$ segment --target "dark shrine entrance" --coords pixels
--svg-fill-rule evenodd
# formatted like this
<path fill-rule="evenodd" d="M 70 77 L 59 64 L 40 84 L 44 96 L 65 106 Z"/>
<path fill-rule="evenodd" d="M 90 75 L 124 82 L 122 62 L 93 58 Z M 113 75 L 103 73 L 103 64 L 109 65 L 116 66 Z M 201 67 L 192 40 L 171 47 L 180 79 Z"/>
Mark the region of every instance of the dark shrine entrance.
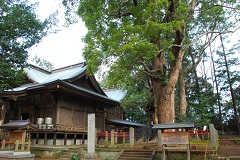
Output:
<path fill-rule="evenodd" d="M 21 113 L 21 120 L 29 120 L 29 113 Z"/>

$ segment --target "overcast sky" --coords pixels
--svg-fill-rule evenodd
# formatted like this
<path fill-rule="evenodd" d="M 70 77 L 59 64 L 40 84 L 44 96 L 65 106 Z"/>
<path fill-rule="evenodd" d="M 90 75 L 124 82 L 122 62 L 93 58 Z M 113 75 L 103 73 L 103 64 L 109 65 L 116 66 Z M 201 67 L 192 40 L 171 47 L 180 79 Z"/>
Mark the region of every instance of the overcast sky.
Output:
<path fill-rule="evenodd" d="M 55 68 L 59 68 L 84 61 L 83 57 L 82 56 L 82 50 L 84 46 L 84 44 L 81 40 L 82 37 L 86 34 L 87 30 L 84 26 L 83 22 L 79 21 L 79 23 L 69 26 L 71 27 L 65 28 L 67 27 L 62 27 L 61 31 L 55 34 L 53 34 L 43 38 L 41 43 L 40 43 L 36 46 L 32 47 L 29 52 L 29 62 L 31 63 L 32 58 L 36 55 L 40 58 L 44 58 L 53 63 Z M 62 1 L 56 0 L 28 0 L 32 3 L 37 2 L 39 2 L 37 14 L 38 12 L 40 19 L 44 19 L 59 8 L 60 6 L 61 8 L 60 3 Z M 60 11 L 60 19 L 62 14 Z"/>

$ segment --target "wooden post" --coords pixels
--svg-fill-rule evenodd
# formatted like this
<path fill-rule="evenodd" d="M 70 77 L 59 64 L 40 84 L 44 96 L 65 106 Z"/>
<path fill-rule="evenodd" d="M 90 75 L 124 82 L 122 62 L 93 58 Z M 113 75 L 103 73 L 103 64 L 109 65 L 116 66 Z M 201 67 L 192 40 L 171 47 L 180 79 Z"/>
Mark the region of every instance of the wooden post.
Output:
<path fill-rule="evenodd" d="M 65 133 L 64 136 L 64 145 L 67 145 L 67 133 Z"/>
<path fill-rule="evenodd" d="M 28 141 L 28 145 L 27 143 L 28 147 L 27 145 L 27 150 L 30 151 L 30 147 L 31 141 Z"/>
<path fill-rule="evenodd" d="M 116 132 L 114 132 L 114 144 L 118 144 L 118 133 Z"/>
<path fill-rule="evenodd" d="M 6 140 L 5 139 L 2 141 L 2 145 L 1 150 L 5 149 Z"/>
<path fill-rule="evenodd" d="M 55 130 L 54 132 L 53 139 L 53 145 L 56 145 L 57 134 Z"/>
<path fill-rule="evenodd" d="M 39 133 L 36 133 L 36 142 L 34 143 L 38 144 L 39 138 Z"/>
<path fill-rule="evenodd" d="M 47 145 L 47 133 L 44 133 L 44 145 Z"/>
<path fill-rule="evenodd" d="M 17 151 L 19 146 L 19 141 L 18 139 L 15 143 L 15 151 Z"/>
<path fill-rule="evenodd" d="M 126 135 L 124 131 L 123 133 L 123 144 L 125 144 L 126 140 Z"/>
<path fill-rule="evenodd" d="M 114 144 L 114 131 L 116 130 L 112 129 L 111 132 L 111 145 L 113 148 Z"/>
<path fill-rule="evenodd" d="M 99 138 L 97 134 L 97 129 L 95 127 L 95 144 L 96 146 L 99 142 Z"/>
<path fill-rule="evenodd" d="M 74 145 L 76 145 L 76 142 L 77 134 L 74 134 Z"/>
<path fill-rule="evenodd" d="M 84 145 L 85 141 L 85 134 L 82 134 L 82 145 Z"/>
<path fill-rule="evenodd" d="M 158 147 L 161 147 L 162 146 L 161 141 L 161 132 L 163 131 L 159 130 L 158 131 Z"/>
<path fill-rule="evenodd" d="M 19 143 L 21 144 L 21 151 L 24 151 L 25 143 L 26 142 Z"/>
<path fill-rule="evenodd" d="M 108 145 L 108 131 L 106 131 L 105 134 L 105 145 Z"/>

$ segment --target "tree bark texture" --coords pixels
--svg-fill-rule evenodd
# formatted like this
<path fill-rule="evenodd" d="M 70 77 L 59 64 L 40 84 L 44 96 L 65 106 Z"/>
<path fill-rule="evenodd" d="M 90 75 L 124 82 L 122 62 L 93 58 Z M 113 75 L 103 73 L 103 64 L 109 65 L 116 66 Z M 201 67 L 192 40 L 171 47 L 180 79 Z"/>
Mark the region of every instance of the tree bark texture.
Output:
<path fill-rule="evenodd" d="M 170 69 L 170 76 L 168 80 L 166 85 L 163 81 L 156 77 L 158 73 L 161 77 L 161 73 L 164 74 L 163 72 L 157 73 L 155 74 L 155 78 L 153 78 L 153 85 L 154 105 L 157 109 L 158 123 L 174 123 L 175 113 L 174 101 L 173 100 L 175 95 L 174 94 L 174 90 L 179 76 L 179 72 L 182 64 L 181 57 L 177 57 L 175 61 L 172 62 Z M 163 59 L 161 61 L 158 57 L 158 59 L 154 59 L 154 68 L 159 70 L 162 71 L 164 70 Z"/>
<path fill-rule="evenodd" d="M 186 87 L 184 79 L 185 75 L 186 74 L 182 71 L 180 71 L 179 80 L 179 84 L 180 100 L 180 116 L 186 116 L 187 106 L 188 104 L 186 98 L 186 94 L 185 87 Z"/>

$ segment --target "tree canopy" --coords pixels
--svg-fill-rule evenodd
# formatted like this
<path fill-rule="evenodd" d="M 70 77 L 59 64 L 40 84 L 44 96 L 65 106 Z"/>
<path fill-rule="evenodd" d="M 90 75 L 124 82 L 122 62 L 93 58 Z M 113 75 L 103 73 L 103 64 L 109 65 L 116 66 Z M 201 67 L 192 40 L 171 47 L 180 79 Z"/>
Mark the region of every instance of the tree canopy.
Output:
<path fill-rule="evenodd" d="M 174 100 L 174 93 L 175 89 L 183 63 L 189 63 L 183 60 L 189 57 L 190 50 L 194 52 L 192 59 L 193 63 L 199 57 L 201 58 L 206 49 L 215 39 L 219 35 L 233 32 L 238 28 L 239 10 L 239 3 L 234 0 L 227 1 L 223 0 L 216 1 L 198 0 L 185 1 L 165 0 L 148 0 L 144 1 L 134 0 L 101 0 L 97 1 L 91 0 L 80 0 L 78 13 L 85 23 L 86 27 L 88 28 L 88 32 L 84 39 L 86 46 L 84 50 L 84 56 L 87 62 L 88 70 L 93 73 L 97 71 L 99 66 L 104 65 L 110 68 L 107 85 L 111 86 L 124 88 L 128 90 L 135 88 L 138 93 L 143 93 L 153 100 L 153 107 L 156 112 L 156 118 L 155 123 L 172 123 L 175 117 Z M 147 89 L 149 93 L 143 92 L 138 88 Z"/>
<path fill-rule="evenodd" d="M 26 64 L 28 56 L 28 49 L 34 45 L 40 42 L 42 38 L 52 31 L 51 27 L 55 24 L 54 15 L 52 15 L 43 22 L 39 20 L 35 12 L 36 6 L 38 4 L 29 4 L 27 0 L 0 0 L 0 53 L 0 91 L 5 89 L 9 89 L 13 87 L 18 86 L 23 81 L 24 75 L 22 69 Z"/>

